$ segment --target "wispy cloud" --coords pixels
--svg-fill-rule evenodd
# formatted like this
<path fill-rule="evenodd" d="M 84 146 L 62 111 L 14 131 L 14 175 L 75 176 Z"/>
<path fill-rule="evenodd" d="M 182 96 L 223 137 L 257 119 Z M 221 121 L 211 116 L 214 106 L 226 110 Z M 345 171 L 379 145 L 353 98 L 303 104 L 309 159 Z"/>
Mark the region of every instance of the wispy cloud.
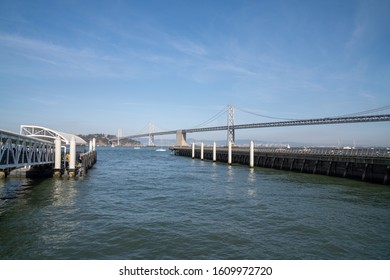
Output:
<path fill-rule="evenodd" d="M 18 35 L 2 33 L 0 36 L 0 44 L 7 47 L 11 47 L 21 51 L 33 52 L 50 55 L 54 56 L 59 57 L 63 55 L 68 55 L 72 54 L 75 55 L 76 51 L 71 49 L 63 47 L 59 45 L 35 39 L 24 37 Z M 88 56 L 92 56 L 91 52 L 84 50 L 77 51 L 78 55 Z"/>
<path fill-rule="evenodd" d="M 43 56 L 47 57 L 52 56 L 60 57 L 66 53 L 65 49 L 55 45 L 32 39 L 30 39 L 16 35 L 6 34 L 0 34 L 0 45 L 7 48 L 11 49 L 18 53 L 22 55 L 28 55 L 33 54 L 36 56 Z M 52 60 L 44 59 L 46 61 L 50 61 Z"/>
<path fill-rule="evenodd" d="M 365 99 L 369 102 L 374 104 L 377 99 L 377 95 L 371 92 L 367 91 L 364 91 L 359 94 L 359 95 Z"/>
<path fill-rule="evenodd" d="M 368 26 L 367 25 L 367 19 L 360 13 L 359 12 L 356 16 L 353 27 L 350 32 L 350 35 L 346 42 L 346 47 L 348 51 L 354 51 L 355 49 L 364 38 L 365 34 L 366 34 Z"/>
<path fill-rule="evenodd" d="M 172 39 L 168 41 L 169 46 L 170 45 L 176 50 L 187 55 L 196 56 L 203 56 L 207 55 L 207 51 L 205 47 L 202 45 L 193 41 L 186 39 Z"/>
<path fill-rule="evenodd" d="M 128 71 L 113 71 L 113 65 L 124 67 L 119 59 L 102 54 L 97 53 L 91 49 L 82 49 L 70 48 L 49 42 L 30 38 L 17 35 L 0 33 L 0 48 L 11 54 L 14 60 L 18 57 L 22 57 L 50 68 L 45 70 L 45 74 L 52 75 L 58 74 L 62 76 L 76 76 L 80 77 L 87 76 L 110 77 L 121 76 L 130 72 Z M 57 73 L 53 72 L 51 67 L 55 67 Z M 33 72 L 30 75 L 38 74 Z M 41 66 L 39 69 L 43 71 Z"/>

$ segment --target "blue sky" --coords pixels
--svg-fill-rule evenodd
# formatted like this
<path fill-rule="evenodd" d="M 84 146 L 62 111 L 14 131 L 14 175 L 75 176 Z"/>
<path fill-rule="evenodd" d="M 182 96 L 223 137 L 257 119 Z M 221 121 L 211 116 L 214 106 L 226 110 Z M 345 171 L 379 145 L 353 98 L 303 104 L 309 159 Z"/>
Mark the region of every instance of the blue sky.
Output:
<path fill-rule="evenodd" d="M 36 1 L 0 0 L 0 128 L 18 132 L 20 124 L 33 124 L 73 133 L 92 133 L 99 132 L 115 134 L 120 127 L 125 135 L 146 132 L 148 123 L 152 120 L 159 129 L 191 128 L 205 121 L 230 104 L 259 114 L 288 119 L 311 118 L 343 115 L 390 105 L 390 1 L 371 0 L 367 1 L 228 1 Z M 237 138 L 281 142 L 298 142 L 351 145 L 354 139 L 360 145 L 377 144 L 390 146 L 390 123 L 364 124 L 247 130 L 237 131 Z M 246 114 L 236 109 L 236 124 L 273 121 L 269 119 Z M 226 139 L 226 132 L 194 134 L 190 138 L 205 139 Z M 225 125 L 228 117 L 224 116 L 209 125 Z"/>

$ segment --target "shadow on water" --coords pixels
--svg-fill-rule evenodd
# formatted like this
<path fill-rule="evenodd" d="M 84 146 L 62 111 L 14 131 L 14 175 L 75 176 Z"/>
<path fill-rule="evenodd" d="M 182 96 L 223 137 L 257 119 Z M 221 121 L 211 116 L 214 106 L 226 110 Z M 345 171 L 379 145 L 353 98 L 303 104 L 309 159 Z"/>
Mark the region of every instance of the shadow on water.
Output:
<path fill-rule="evenodd" d="M 39 179 L 21 178 L 20 179 L 16 178 L 8 178 L 5 180 L 0 181 L 0 200 L 4 200 L 5 201 L 14 199 L 21 198 L 32 191 L 33 189 L 43 181 L 43 179 Z"/>

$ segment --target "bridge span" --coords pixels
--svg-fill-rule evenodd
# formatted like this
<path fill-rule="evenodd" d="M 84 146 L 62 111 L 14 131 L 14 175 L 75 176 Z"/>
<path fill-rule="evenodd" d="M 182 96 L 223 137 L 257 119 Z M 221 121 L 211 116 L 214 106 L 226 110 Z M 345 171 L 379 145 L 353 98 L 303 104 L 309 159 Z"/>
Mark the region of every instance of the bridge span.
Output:
<path fill-rule="evenodd" d="M 183 129 L 166 131 L 156 132 L 152 132 L 127 136 L 126 138 L 134 138 L 149 137 L 161 135 L 169 135 L 176 134 L 176 146 L 188 146 L 186 139 L 186 134 L 189 133 L 216 131 L 226 130 L 249 129 L 275 127 L 300 126 L 317 125 L 345 124 L 350 123 L 356 123 L 379 122 L 390 121 L 390 114 L 383 114 L 379 115 L 357 116 L 334 117 L 310 119 L 294 120 L 274 122 L 255 123 L 235 125 L 218 126 L 198 128 Z M 234 137 L 233 140 L 234 143 Z"/>
<path fill-rule="evenodd" d="M 170 148 L 174 153 L 178 155 L 224 162 L 230 164 L 234 163 L 247 164 L 251 167 L 256 166 L 308 173 L 342 177 L 367 181 L 375 183 L 390 184 L 390 149 L 361 149 L 313 148 L 296 148 L 294 149 L 286 148 L 269 149 L 265 148 L 255 148 L 253 142 L 251 142 L 250 149 L 246 149 L 234 146 L 234 129 L 248 129 L 274 127 L 320 125 L 377 122 L 390 121 L 390 114 L 382 114 L 380 115 L 348 116 L 311 119 L 293 120 L 235 125 L 219 126 L 178 130 L 154 133 L 157 135 L 172 134 L 176 133 L 176 145 Z M 208 147 L 204 147 L 203 143 L 197 148 L 192 143 L 192 148 L 188 147 L 186 140 L 186 134 L 189 133 L 211 131 L 217 131 L 220 130 L 228 130 L 228 138 L 227 147 L 217 148 L 215 142 L 212 148 Z M 151 133 L 142 135 L 147 137 Z M 232 135 L 233 141 L 230 140 Z"/>

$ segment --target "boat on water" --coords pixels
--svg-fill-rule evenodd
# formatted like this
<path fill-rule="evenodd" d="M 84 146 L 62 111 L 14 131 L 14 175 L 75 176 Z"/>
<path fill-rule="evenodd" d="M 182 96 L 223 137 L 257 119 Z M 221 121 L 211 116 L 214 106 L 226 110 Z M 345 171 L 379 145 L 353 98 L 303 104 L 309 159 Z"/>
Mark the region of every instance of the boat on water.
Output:
<path fill-rule="evenodd" d="M 163 148 L 162 145 L 162 139 L 160 139 L 161 144 L 160 142 L 160 148 L 156 149 L 157 152 L 164 152 L 167 150 Z"/>
<path fill-rule="evenodd" d="M 141 148 L 139 147 L 134 147 L 135 150 L 139 150 Z"/>

